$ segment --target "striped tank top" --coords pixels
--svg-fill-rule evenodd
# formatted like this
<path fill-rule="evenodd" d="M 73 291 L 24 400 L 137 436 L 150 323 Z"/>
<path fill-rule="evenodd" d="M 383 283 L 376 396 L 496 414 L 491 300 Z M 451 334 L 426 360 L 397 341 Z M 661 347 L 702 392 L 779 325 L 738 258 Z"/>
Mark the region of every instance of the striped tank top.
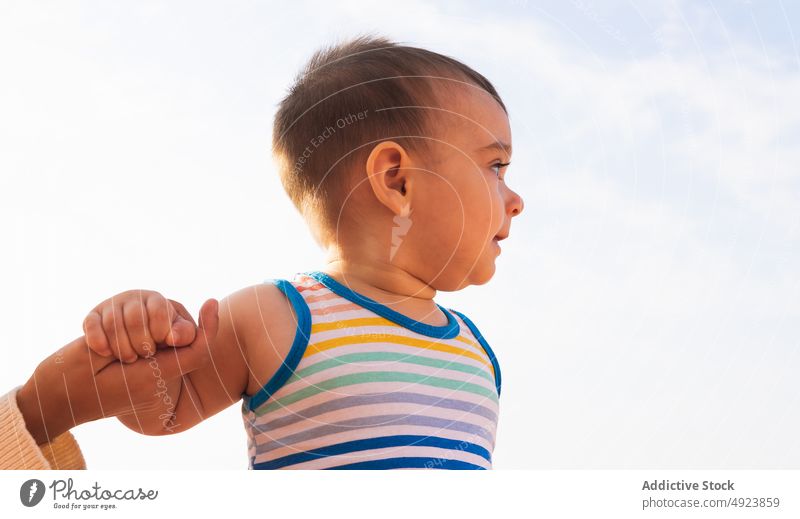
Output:
<path fill-rule="evenodd" d="M 292 280 L 271 280 L 286 296 L 296 312 L 298 324 L 294 340 L 283 363 L 268 382 L 252 397 L 244 395 L 242 410 L 248 441 L 249 469 L 400 469 L 423 468 L 452 469 L 490 469 L 498 418 L 501 377 L 497 359 L 478 329 L 463 313 L 437 305 L 448 318 L 447 325 L 435 326 L 416 321 L 348 288 L 321 271 L 297 273 Z"/>

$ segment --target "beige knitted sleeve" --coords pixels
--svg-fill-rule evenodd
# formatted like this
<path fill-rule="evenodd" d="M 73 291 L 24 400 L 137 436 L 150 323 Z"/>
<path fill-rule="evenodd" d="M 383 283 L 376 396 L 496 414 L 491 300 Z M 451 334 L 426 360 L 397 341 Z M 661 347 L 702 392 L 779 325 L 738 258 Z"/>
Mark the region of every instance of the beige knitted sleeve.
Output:
<path fill-rule="evenodd" d="M 86 468 L 82 453 L 74 437 L 67 431 L 49 443 L 38 445 L 28 431 L 17 405 L 16 397 L 19 387 L 0 397 L 0 470 L 28 470 L 45 469 L 66 470 Z"/>

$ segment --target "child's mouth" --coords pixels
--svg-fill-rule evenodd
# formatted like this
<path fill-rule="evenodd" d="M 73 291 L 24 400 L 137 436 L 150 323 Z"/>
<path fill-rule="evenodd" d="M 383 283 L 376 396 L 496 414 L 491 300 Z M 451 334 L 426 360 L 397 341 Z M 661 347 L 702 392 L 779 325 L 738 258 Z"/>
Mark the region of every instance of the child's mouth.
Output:
<path fill-rule="evenodd" d="M 502 231 L 496 235 L 493 239 L 493 243 L 494 243 L 498 250 L 498 254 L 500 253 L 501 249 L 500 245 L 499 247 L 499 242 L 507 238 L 509 233 L 503 234 L 502 235 Z"/>

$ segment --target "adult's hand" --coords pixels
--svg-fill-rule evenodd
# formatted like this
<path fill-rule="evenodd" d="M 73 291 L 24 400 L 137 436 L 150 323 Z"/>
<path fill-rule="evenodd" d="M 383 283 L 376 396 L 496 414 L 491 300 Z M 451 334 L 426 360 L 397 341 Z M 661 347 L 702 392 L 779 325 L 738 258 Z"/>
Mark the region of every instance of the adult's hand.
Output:
<path fill-rule="evenodd" d="M 218 326 L 218 301 L 211 299 L 204 303 L 200 311 L 200 323 L 193 343 L 181 348 L 159 348 L 154 356 L 140 359 L 130 364 L 124 364 L 112 357 L 104 357 L 90 350 L 84 336 L 69 343 L 40 363 L 30 378 L 17 394 L 17 403 L 29 431 L 38 444 L 51 441 L 74 426 L 97 419 L 132 413 L 135 409 L 150 408 L 164 385 L 205 365 L 210 358 L 210 348 L 216 335 Z"/>

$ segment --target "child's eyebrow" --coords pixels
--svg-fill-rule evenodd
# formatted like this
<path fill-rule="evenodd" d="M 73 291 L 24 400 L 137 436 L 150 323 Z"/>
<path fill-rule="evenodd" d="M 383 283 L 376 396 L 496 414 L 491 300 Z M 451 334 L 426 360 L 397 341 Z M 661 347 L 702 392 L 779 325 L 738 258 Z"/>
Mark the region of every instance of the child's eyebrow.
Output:
<path fill-rule="evenodd" d="M 495 149 L 493 150 L 498 150 L 503 151 L 510 156 L 512 153 L 512 149 L 511 145 L 506 143 L 502 141 L 496 141 L 492 143 L 482 147 L 475 151 L 480 152 Z"/>

